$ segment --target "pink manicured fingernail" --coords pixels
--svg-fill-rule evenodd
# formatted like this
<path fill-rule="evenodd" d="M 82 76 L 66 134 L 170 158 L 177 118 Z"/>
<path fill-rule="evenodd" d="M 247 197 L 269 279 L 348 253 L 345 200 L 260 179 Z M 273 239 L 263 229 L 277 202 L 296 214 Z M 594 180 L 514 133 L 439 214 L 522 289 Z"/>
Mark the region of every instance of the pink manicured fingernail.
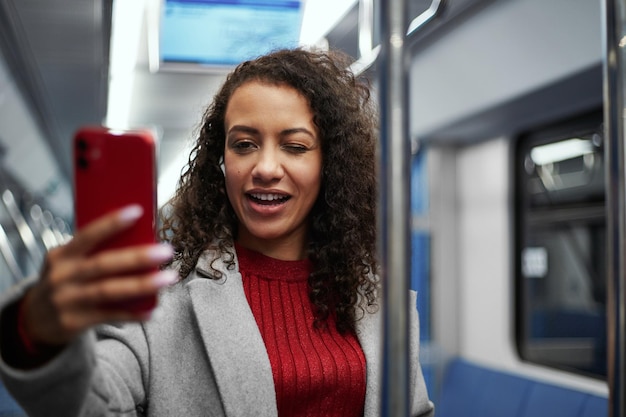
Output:
<path fill-rule="evenodd" d="M 152 277 L 152 281 L 155 286 L 159 288 L 170 285 L 178 281 L 178 275 L 177 271 L 173 270 L 165 270 L 157 273 Z"/>
<path fill-rule="evenodd" d="M 143 212 L 143 208 L 140 205 L 134 204 L 126 207 L 119 211 L 119 217 L 122 221 L 127 222 L 131 222 L 136 220 L 142 216 Z"/>
<path fill-rule="evenodd" d="M 151 259 L 155 261 L 162 262 L 166 261 L 172 258 L 173 254 L 173 249 L 170 245 L 166 244 L 160 244 L 151 247 L 148 251 L 148 255 Z"/>

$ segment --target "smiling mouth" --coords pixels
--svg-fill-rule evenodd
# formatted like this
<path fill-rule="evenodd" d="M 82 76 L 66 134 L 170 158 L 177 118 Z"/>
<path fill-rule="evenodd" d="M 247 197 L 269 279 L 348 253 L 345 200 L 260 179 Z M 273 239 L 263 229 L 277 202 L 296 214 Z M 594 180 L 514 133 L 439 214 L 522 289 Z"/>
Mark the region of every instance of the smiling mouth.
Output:
<path fill-rule="evenodd" d="M 292 197 L 288 195 L 268 193 L 250 193 L 246 195 L 249 199 L 258 204 L 267 205 L 278 205 L 284 203 Z"/>

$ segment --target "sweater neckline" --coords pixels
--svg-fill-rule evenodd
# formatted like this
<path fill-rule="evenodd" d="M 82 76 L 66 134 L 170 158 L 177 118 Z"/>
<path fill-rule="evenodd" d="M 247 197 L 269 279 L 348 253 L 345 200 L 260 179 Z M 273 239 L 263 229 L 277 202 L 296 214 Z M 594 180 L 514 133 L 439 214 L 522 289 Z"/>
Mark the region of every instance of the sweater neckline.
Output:
<path fill-rule="evenodd" d="M 292 281 L 306 281 L 312 271 L 312 263 L 309 259 L 297 260 L 282 260 L 270 257 L 258 252 L 244 247 L 235 242 L 235 250 L 237 255 L 239 266 L 239 270 L 242 276 L 256 276 L 260 278 L 271 280 Z"/>

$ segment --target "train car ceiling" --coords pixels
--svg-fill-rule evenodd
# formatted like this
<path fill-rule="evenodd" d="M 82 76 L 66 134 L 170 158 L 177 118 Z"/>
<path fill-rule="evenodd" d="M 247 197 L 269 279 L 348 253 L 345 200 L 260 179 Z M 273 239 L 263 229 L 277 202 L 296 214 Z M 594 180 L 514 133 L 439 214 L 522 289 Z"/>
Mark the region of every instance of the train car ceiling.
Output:
<path fill-rule="evenodd" d="M 546 2 L 541 0 L 483 1 L 484 6 L 475 8 L 461 19 L 452 20 L 447 29 L 414 46 L 410 70 L 410 131 L 413 136 L 424 141 L 443 141 L 462 143 L 512 134 L 529 126 L 549 122 L 561 117 L 602 106 L 601 50 L 601 2 L 557 0 Z"/>
<path fill-rule="evenodd" d="M 153 127 L 160 139 L 159 171 L 179 174 L 189 142 L 206 106 L 223 79 L 223 74 L 210 74 L 200 71 L 175 72 L 169 71 L 151 71 L 149 44 L 157 26 L 159 0 L 54 0 L 7 0 L 0 3 L 0 59 L 1 91 L 5 105 L 11 107 L 11 112 L 3 110 L 0 137 L 7 150 L 6 166 L 26 190 L 50 200 L 46 205 L 53 205 L 56 212 L 68 219 L 72 216 L 70 138 L 80 125 L 105 123 L 109 91 L 109 51 L 113 49 L 111 37 L 117 23 L 113 18 L 114 9 L 123 6 L 140 7 L 142 17 L 133 23 L 140 36 L 136 53 L 128 62 L 132 72 L 132 85 L 126 92 L 124 123 L 128 126 Z M 315 0 L 306 5 L 312 16 L 303 20 L 303 29 L 307 27 L 307 43 L 324 35 L 357 0 Z"/>
<path fill-rule="evenodd" d="M 410 96 L 409 115 L 411 136 L 425 142 L 465 144 L 506 135 L 510 136 L 528 128 L 598 108 L 602 102 L 601 35 L 601 11 L 599 2 L 556 0 L 549 2 L 538 0 L 458 0 L 444 2 L 437 17 L 410 35 L 407 40 L 410 61 L 409 72 Z M 359 4 L 355 4 L 326 36 L 330 46 L 344 50 L 356 59 L 360 58 L 358 31 Z M 409 21 L 428 9 L 433 0 L 408 1 Z M 380 44 L 379 28 L 374 24 L 373 45 Z M 376 64 L 367 70 L 374 81 L 378 77 Z"/>
<path fill-rule="evenodd" d="M 413 137 L 426 141 L 465 143 L 515 133 L 529 126 L 551 121 L 565 115 L 598 107 L 601 102 L 601 31 L 600 4 L 594 1 L 488 0 L 459 0 L 445 2 L 442 14 L 410 37 L 410 132 Z M 5 162 L 17 178 L 24 178 L 28 188 L 39 193 L 59 189 L 66 200 L 70 189 L 70 152 L 68 139 L 79 125 L 103 122 L 106 112 L 108 88 L 109 43 L 113 0 L 8 0 L 0 3 L 0 44 L 4 61 L 3 81 L 5 98 L 12 87 L 20 95 L 29 116 L 13 117 L 11 123 L 0 124 L 0 137 L 8 149 L 6 160 L 17 161 L 14 167 Z M 176 168 L 175 158 L 185 149 L 207 103 L 222 80 L 222 76 L 197 73 L 150 72 L 149 21 L 143 20 L 127 122 L 132 126 L 156 126 L 161 137 L 159 169 Z M 345 12 L 325 33 L 331 45 L 355 54 L 357 17 L 356 1 L 342 1 Z M 427 9 L 431 0 L 408 1 L 412 18 Z M 29 158 L 17 154 L 18 143 L 28 150 Z M 374 45 L 378 35 L 375 26 Z M 48 161 L 34 164 L 29 161 Z"/>

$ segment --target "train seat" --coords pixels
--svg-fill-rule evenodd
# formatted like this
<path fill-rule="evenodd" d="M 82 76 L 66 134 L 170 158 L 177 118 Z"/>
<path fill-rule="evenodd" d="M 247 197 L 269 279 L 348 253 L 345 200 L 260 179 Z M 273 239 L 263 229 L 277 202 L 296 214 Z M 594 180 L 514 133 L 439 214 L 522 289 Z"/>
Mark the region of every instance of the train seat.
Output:
<path fill-rule="evenodd" d="M 506 416 L 523 417 L 557 416 L 562 417 L 595 417 L 608 415 L 608 400 L 602 397 L 529 379 L 519 376 L 482 367 L 460 358 L 455 358 L 449 363 L 444 376 L 439 399 L 436 403 L 437 417 L 502 417 Z"/>
<path fill-rule="evenodd" d="M 26 413 L 24 412 L 10 395 L 2 383 L 0 383 L 0 417 L 27 417 Z"/>
<path fill-rule="evenodd" d="M 608 415 L 608 402 L 606 398 L 548 384 L 479 366 L 460 358 L 455 358 L 447 366 L 439 398 L 435 403 L 437 417 L 537 417 L 545 416 L 576 417 L 596 417 Z M 0 383 L 0 417 L 25 417 L 26 415 L 7 392 L 4 386 Z"/>

